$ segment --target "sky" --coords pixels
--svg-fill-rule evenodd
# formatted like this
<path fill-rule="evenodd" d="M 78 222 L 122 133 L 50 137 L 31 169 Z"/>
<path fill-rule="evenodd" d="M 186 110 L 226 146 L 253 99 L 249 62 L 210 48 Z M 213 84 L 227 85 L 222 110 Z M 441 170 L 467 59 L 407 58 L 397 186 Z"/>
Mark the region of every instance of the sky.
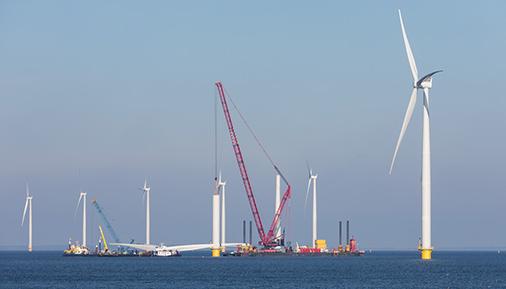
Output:
<path fill-rule="evenodd" d="M 506 249 L 504 178 L 506 136 L 505 97 L 506 1 L 290 1 L 0 1 L 0 248 L 25 248 L 29 232 L 21 224 L 27 180 L 33 193 L 34 249 L 49 248 L 64 249 L 69 239 L 81 240 L 81 214 L 74 215 L 80 190 L 88 191 L 88 200 L 96 199 L 103 208 L 122 241 L 144 242 L 144 206 L 140 188 L 147 177 L 152 187 L 152 242 L 170 244 L 204 243 L 211 240 L 211 201 L 214 173 L 214 106 L 216 98 L 215 81 L 220 80 L 290 183 L 294 192 L 282 221 L 290 241 L 308 245 L 311 239 L 310 204 L 304 208 L 307 180 L 306 160 L 318 175 L 318 237 L 336 247 L 338 220 L 351 220 L 351 232 L 363 249 L 416 249 L 421 224 L 421 97 L 398 156 L 393 175 L 387 173 L 410 93 L 412 82 L 396 9 L 401 9 L 420 75 L 440 69 L 445 71 L 435 76 L 431 93 L 432 187 L 432 241 L 435 249 Z M 222 114 L 218 111 L 218 156 L 220 168 L 227 183 L 227 239 L 232 242 L 242 240 L 242 220 L 252 218 Z M 274 212 L 274 170 L 234 110 L 232 114 L 265 228 L 269 226 Z M 96 243 L 100 218 L 88 202 L 88 241 Z"/>

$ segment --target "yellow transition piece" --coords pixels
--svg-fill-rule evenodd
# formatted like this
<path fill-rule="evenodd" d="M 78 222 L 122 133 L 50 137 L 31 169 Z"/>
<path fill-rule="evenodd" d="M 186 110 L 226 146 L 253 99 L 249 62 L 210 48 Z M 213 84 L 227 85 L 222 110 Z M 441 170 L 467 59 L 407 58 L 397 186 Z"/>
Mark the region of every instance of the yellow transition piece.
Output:
<path fill-rule="evenodd" d="M 432 250 L 433 249 L 421 249 L 421 259 L 424 260 L 431 260 Z"/>

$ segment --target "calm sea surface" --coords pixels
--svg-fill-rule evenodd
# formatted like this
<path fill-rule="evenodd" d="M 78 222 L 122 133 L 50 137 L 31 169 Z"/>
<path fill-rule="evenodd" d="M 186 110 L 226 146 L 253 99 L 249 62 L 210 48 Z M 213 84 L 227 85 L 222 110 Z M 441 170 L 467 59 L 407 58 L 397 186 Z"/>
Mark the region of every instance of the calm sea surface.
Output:
<path fill-rule="evenodd" d="M 63 257 L 60 252 L 36 252 L 32 253 L 0 251 L 0 288 L 169 288 L 410 288 L 506 288 L 506 253 L 488 252 L 435 252 L 433 261 L 425 262 L 419 261 L 417 252 L 374 252 L 362 257 L 231 257 L 213 258 L 194 255 L 173 258 L 153 257 L 134 257 L 112 258 L 86 257 Z"/>

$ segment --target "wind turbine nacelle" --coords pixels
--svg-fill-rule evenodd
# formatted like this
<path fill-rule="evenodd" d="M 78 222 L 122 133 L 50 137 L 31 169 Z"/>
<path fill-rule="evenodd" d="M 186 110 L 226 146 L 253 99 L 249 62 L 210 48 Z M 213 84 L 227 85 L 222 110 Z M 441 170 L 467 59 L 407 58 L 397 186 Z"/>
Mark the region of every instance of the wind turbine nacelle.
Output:
<path fill-rule="evenodd" d="M 422 81 L 418 87 L 424 89 L 426 88 L 431 89 L 432 87 L 432 77 L 428 77 L 430 78 L 423 80 L 425 81 Z"/>
<path fill-rule="evenodd" d="M 432 79 L 433 75 L 437 73 L 442 72 L 442 70 L 438 70 L 424 76 L 416 83 L 415 87 L 424 89 L 427 88 L 429 89 L 432 88 Z"/>

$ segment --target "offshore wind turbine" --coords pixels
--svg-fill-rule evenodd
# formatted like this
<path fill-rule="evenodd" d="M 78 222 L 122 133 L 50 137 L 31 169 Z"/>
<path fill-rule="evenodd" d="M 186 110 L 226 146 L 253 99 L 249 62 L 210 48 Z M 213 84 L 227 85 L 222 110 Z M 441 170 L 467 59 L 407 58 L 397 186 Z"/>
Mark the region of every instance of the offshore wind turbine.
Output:
<path fill-rule="evenodd" d="M 307 204 L 307 201 L 310 189 L 312 186 L 312 195 L 313 199 L 312 204 L 313 208 L 312 209 L 312 246 L 316 248 L 317 232 L 317 200 L 316 185 L 317 175 L 313 173 L 312 168 L 311 170 L 308 165 L 308 175 L 309 173 L 307 188 L 305 203 L 305 208 Z"/>
<path fill-rule="evenodd" d="M 82 247 L 87 248 L 86 235 L 87 230 L 86 215 L 86 199 L 87 193 L 85 192 L 80 192 L 80 194 L 77 206 L 75 211 L 76 213 L 79 206 L 82 198 L 83 202 L 83 212 L 82 231 Z"/>
<path fill-rule="evenodd" d="M 32 199 L 33 197 L 30 192 L 29 187 L 27 182 L 26 187 L 26 200 L 23 213 L 21 226 L 23 226 L 27 210 L 28 208 L 28 222 L 29 230 L 28 251 L 32 253 Z"/>
<path fill-rule="evenodd" d="M 143 187 L 140 189 L 142 190 L 145 197 L 146 203 L 146 244 L 150 245 L 150 187 L 145 178 L 145 181 Z"/>
<path fill-rule="evenodd" d="M 420 88 L 423 92 L 423 118 L 422 141 L 422 231 L 421 258 L 427 260 L 431 259 L 432 250 L 431 239 L 431 169 L 430 146 L 430 124 L 429 101 L 429 91 L 432 87 L 432 81 L 433 75 L 443 70 L 437 70 L 419 78 L 417 68 L 412 50 L 408 40 L 400 10 L 398 10 L 404 44 L 413 79 L 413 85 L 410 98 L 392 160 L 389 172 L 391 175 L 397 155 L 401 143 L 407 128 L 412 117 L 417 98 L 417 93 Z"/>

